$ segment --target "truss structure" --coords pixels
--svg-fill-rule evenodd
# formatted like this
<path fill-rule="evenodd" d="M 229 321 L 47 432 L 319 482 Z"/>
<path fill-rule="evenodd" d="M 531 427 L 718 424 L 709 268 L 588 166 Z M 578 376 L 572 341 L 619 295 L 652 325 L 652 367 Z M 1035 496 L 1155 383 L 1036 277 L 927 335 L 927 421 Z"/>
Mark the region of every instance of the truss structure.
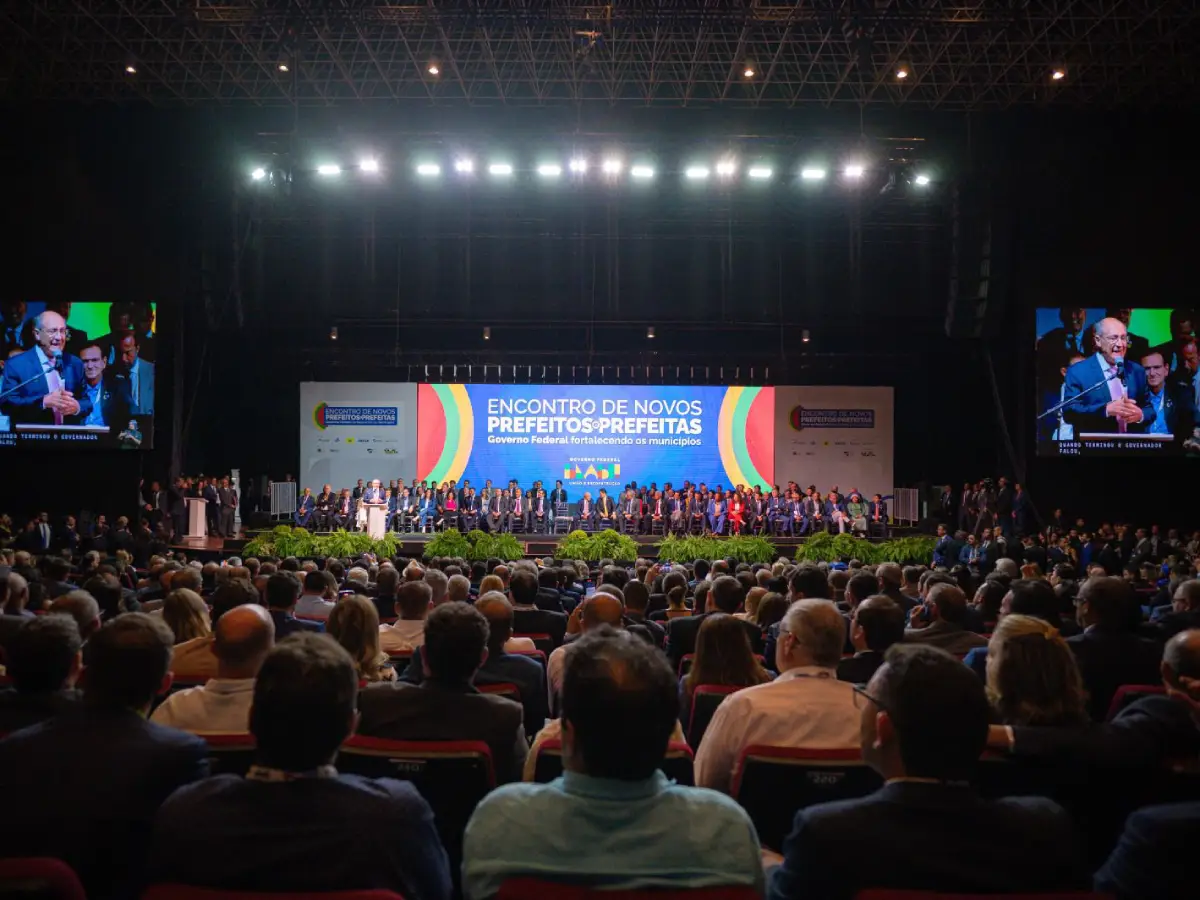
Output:
<path fill-rule="evenodd" d="M 594 5 L 540 0 L 429 0 L 405 4 L 374 0 L 21 0 L 0 8 L 0 96 L 8 99 L 281 106 L 380 102 L 431 105 L 575 105 L 708 106 L 890 105 L 924 109 L 975 110 L 1034 104 L 1101 105 L 1192 102 L 1196 97 L 1200 4 L 1178 0 L 773 0 L 624 0 Z"/>

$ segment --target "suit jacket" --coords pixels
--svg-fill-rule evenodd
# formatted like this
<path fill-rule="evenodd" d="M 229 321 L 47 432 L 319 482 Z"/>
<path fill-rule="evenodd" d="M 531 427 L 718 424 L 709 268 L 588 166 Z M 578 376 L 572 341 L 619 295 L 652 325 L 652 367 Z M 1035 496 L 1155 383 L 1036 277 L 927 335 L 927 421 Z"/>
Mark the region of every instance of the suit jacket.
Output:
<path fill-rule="evenodd" d="M 210 504 L 206 509 L 206 514 L 214 515 L 217 511 L 220 498 L 217 487 L 211 484 L 206 484 L 201 493 L 202 498 Z"/>
<path fill-rule="evenodd" d="M 0 402 L 0 411 L 11 418 L 14 423 L 54 424 L 54 412 L 42 407 L 43 399 L 50 391 L 46 370 L 38 354 L 38 348 L 34 348 L 7 360 L 0 383 L 0 396 L 13 391 Z M 83 363 L 78 357 L 63 353 L 60 374 L 64 389 L 76 399 L 80 407 L 78 415 L 64 417 L 64 424 L 79 424 L 91 412 L 92 404 L 84 389 Z M 32 378 L 31 382 L 18 388 L 19 384 Z"/>
<path fill-rule="evenodd" d="M 233 510 L 237 508 L 238 502 L 237 492 L 233 489 L 223 487 L 218 490 L 218 500 L 222 509 Z"/>
<path fill-rule="evenodd" d="M 783 847 L 784 863 L 768 875 L 766 900 L 851 898 L 865 889 L 920 890 L 947 894 L 1013 893 L 1088 890 L 1091 875 L 1079 839 L 1065 810 L 1042 797 L 1008 797 L 997 801 L 983 799 L 969 787 L 896 781 L 862 798 L 820 804 L 799 810 Z M 912 835 L 919 835 L 927 850 L 913 850 Z"/>
<path fill-rule="evenodd" d="M 116 376 L 116 380 L 125 382 L 125 387 L 129 397 L 137 397 L 136 404 L 131 401 L 130 412 L 135 415 L 153 415 L 155 403 L 154 393 L 155 387 L 155 367 L 153 363 L 139 357 L 136 370 L 132 375 L 120 374 Z"/>
<path fill-rule="evenodd" d="M 1106 384 L 1091 391 L 1064 409 L 1064 416 L 1078 431 L 1097 433 L 1117 433 L 1117 420 L 1105 415 L 1105 408 L 1111 401 L 1111 394 Z M 1144 433 L 1155 419 L 1155 412 L 1149 401 L 1145 371 L 1140 365 L 1127 359 L 1124 364 L 1126 386 L 1129 397 L 1142 409 L 1143 422 L 1129 426 L 1129 432 Z M 1093 355 L 1071 366 L 1066 373 L 1066 396 L 1073 396 L 1091 387 L 1104 377 L 1100 354 Z"/>
<path fill-rule="evenodd" d="M 1180 443 L 1191 435 L 1197 421 L 1195 398 L 1190 385 L 1183 386 L 1176 383 L 1167 382 L 1163 387 L 1163 416 L 1165 420 L 1167 431 L 1176 437 Z M 1147 403 L 1153 405 L 1148 392 Z"/>
<path fill-rule="evenodd" d="M 1140 900 L 1144 898 L 1184 898 L 1194 891 L 1194 838 L 1200 831 L 1200 802 L 1194 801 L 1146 807 L 1135 812 L 1128 818 L 1120 841 L 1103 867 L 1094 875 L 1095 891 L 1125 900 Z"/>
<path fill-rule="evenodd" d="M 9 856 L 50 856 L 64 860 L 77 872 L 90 897 L 128 896 L 141 885 L 153 818 L 161 804 L 176 788 L 208 776 L 207 748 L 203 740 L 189 734 L 155 724 L 128 709 L 104 709 L 82 703 L 78 709 L 15 733 L 0 742 L 0 792 L 8 809 L 21 809 L 21 816 L 0 816 L 0 845 Z"/>
<path fill-rule="evenodd" d="M 837 676 L 839 680 L 857 684 L 867 684 L 875 672 L 882 664 L 884 659 L 884 654 L 880 652 L 867 650 L 841 660 L 837 667 Z"/>
<path fill-rule="evenodd" d="M 904 643 L 918 643 L 936 647 L 952 654 L 965 654 L 974 647 L 987 647 L 988 641 L 980 635 L 967 630 L 962 626 L 938 620 L 924 628 L 916 629 L 906 629 Z"/>
<path fill-rule="evenodd" d="M 361 735 L 398 740 L 479 740 L 490 746 L 498 784 L 519 781 L 528 750 L 523 727 L 524 712 L 521 704 L 497 695 L 480 694 L 472 685 L 448 685 L 428 678 L 419 686 L 399 682 L 374 684 L 360 692 L 358 701 L 360 716 L 358 731 Z"/>
<path fill-rule="evenodd" d="M 306 516 L 312 513 L 315 507 L 315 499 L 310 495 L 302 495 L 298 501 L 297 516 Z"/>
<path fill-rule="evenodd" d="M 101 381 L 99 397 L 101 406 L 101 413 L 104 425 L 114 429 L 120 430 L 126 427 L 131 417 L 131 401 L 127 382 L 105 374 Z"/>
<path fill-rule="evenodd" d="M 1081 634 L 1067 638 L 1066 642 L 1074 654 L 1088 695 L 1089 712 L 1093 721 L 1104 721 L 1109 706 L 1118 687 L 1127 684 L 1159 684 L 1161 679 L 1160 668 L 1162 649 L 1158 642 L 1140 637 L 1136 633 L 1104 631 L 1092 625 Z"/>
<path fill-rule="evenodd" d="M 77 708 L 81 695 L 79 691 L 72 689 L 23 693 L 13 689 L 0 690 L 0 736 L 18 731 Z"/>
<path fill-rule="evenodd" d="M 513 633 L 518 634 L 548 634 L 556 647 L 562 644 L 565 635 L 568 617 L 565 612 L 552 611 L 541 608 L 531 608 L 515 607 L 513 611 Z"/>
<path fill-rule="evenodd" d="M 598 514 L 611 516 L 615 512 L 612 498 L 606 494 L 599 496 L 596 502 L 596 510 Z"/>
<path fill-rule="evenodd" d="M 668 620 L 666 650 L 674 668 L 678 669 L 679 664 L 684 656 L 695 652 L 696 639 L 700 627 L 709 614 L 682 616 Z M 752 651 L 756 654 L 762 654 L 764 643 L 762 632 L 758 626 L 744 620 L 738 620 L 741 624 L 750 640 Z"/>
<path fill-rule="evenodd" d="M 549 493 L 548 498 L 552 508 L 554 504 L 561 503 L 569 503 L 566 489 L 555 489 Z"/>
<path fill-rule="evenodd" d="M 884 500 L 879 502 L 873 501 L 869 501 L 867 505 L 868 507 L 868 519 L 874 522 L 876 515 L 878 511 L 879 521 L 886 523 L 888 516 L 888 509 L 887 504 Z"/>

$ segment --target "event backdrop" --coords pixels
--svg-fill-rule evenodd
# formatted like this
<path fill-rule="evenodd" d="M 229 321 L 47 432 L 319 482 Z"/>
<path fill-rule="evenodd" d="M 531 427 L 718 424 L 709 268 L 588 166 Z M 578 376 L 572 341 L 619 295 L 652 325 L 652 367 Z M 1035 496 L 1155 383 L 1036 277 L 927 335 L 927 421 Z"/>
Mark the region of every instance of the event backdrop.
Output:
<path fill-rule="evenodd" d="M 437 483 L 453 479 L 481 486 L 487 478 L 501 485 L 515 478 L 523 488 L 540 479 L 549 487 L 560 478 L 568 487 L 573 500 L 582 490 L 615 489 L 630 482 L 680 485 L 685 479 L 728 487 L 738 484 L 771 486 L 774 480 L 774 388 L 764 387 L 506 385 L 490 384 L 421 384 L 418 388 L 418 475 Z"/>
<path fill-rule="evenodd" d="M 835 485 L 845 494 L 856 488 L 868 500 L 873 493 L 889 494 L 894 486 L 893 457 L 893 389 L 888 387 L 812 386 L 788 386 L 775 388 L 775 447 L 776 475 L 780 482 L 795 481 L 804 487 L 814 483 L 823 494 Z"/>
<path fill-rule="evenodd" d="M 416 471 L 416 435 L 417 401 L 415 384 L 303 382 L 300 386 L 300 432 L 301 460 L 298 483 L 319 492 L 322 484 L 329 483 L 336 489 L 353 486 L 357 479 L 381 478 L 384 483 L 395 478 L 411 479 Z"/>

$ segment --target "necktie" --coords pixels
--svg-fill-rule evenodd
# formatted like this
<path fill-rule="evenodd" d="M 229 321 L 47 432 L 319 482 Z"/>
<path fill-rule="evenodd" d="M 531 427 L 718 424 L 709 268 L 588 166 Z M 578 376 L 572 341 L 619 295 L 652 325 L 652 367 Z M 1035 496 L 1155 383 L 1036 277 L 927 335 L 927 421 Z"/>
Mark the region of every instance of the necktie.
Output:
<path fill-rule="evenodd" d="M 514 512 L 519 515 L 521 512 L 521 502 L 520 498 L 517 498 Z"/>

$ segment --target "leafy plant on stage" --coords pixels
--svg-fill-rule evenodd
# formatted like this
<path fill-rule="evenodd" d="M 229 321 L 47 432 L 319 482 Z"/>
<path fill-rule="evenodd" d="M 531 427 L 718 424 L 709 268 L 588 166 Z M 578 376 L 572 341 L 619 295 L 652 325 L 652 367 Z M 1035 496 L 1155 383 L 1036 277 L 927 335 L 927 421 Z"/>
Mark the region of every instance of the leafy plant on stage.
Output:
<path fill-rule="evenodd" d="M 691 562 L 697 559 L 730 559 L 740 563 L 771 562 L 779 556 L 770 539 L 761 536 L 743 535 L 734 535 L 727 538 L 712 536 L 672 536 L 666 537 L 659 545 L 658 554 L 659 560 L 680 563 Z"/>
<path fill-rule="evenodd" d="M 449 529 L 435 535 L 432 539 L 425 544 L 423 554 L 426 559 L 430 559 L 438 557 L 465 558 L 474 558 L 470 556 L 472 545 L 467 537 L 455 529 Z M 482 532 L 471 532 L 476 535 Z"/>
<path fill-rule="evenodd" d="M 394 556 L 397 550 L 396 539 L 388 533 L 382 540 L 375 540 L 365 532 L 349 532 L 339 530 L 326 535 L 315 535 L 302 528 L 281 525 L 269 532 L 261 532 L 246 544 L 242 551 L 244 556 L 314 558 L 325 557 L 354 558 L 370 552 L 380 559 Z"/>
<path fill-rule="evenodd" d="M 834 535 L 823 532 L 806 539 L 796 550 L 795 559 L 800 562 L 833 562 L 857 559 L 867 564 L 894 562 L 902 564 L 927 564 L 930 560 L 937 539 L 931 536 L 906 537 L 875 543 L 847 534 Z"/>
<path fill-rule="evenodd" d="M 557 558 L 595 562 L 605 558 L 623 562 L 631 562 L 639 557 L 639 548 L 636 540 L 613 529 L 606 529 L 593 533 L 577 530 L 569 533 L 560 540 L 556 548 L 555 554 Z"/>
<path fill-rule="evenodd" d="M 498 534 L 486 533 L 477 530 L 468 534 L 468 538 L 472 543 L 470 553 L 467 558 L 473 560 L 485 560 L 491 558 L 496 558 L 506 561 L 521 559 L 525 556 L 525 546 L 514 535 L 504 533 Z"/>

